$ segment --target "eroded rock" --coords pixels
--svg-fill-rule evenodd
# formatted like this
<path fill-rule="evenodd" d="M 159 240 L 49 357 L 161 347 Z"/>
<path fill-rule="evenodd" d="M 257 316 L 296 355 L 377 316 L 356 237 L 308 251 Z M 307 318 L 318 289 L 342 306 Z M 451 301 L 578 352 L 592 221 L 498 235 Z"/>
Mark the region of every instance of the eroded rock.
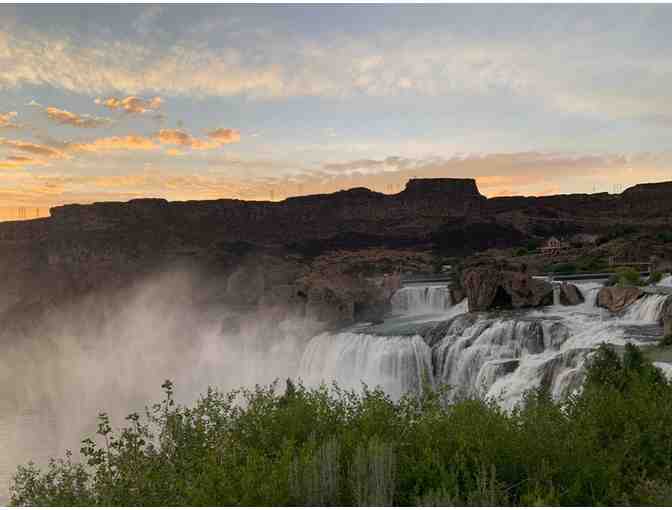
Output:
<path fill-rule="evenodd" d="M 597 298 L 597 303 L 599 307 L 605 308 L 614 313 L 621 313 L 625 308 L 633 303 L 643 296 L 644 292 L 640 289 L 636 287 L 604 287 L 599 292 Z"/>

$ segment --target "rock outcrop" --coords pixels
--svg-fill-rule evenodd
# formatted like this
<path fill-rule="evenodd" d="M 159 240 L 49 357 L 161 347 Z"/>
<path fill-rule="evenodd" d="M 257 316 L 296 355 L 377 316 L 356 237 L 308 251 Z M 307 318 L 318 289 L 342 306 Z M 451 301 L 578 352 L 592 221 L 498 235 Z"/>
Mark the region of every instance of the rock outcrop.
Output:
<path fill-rule="evenodd" d="M 672 336 L 672 296 L 667 298 L 662 311 L 661 321 L 663 325 L 665 337 Z"/>
<path fill-rule="evenodd" d="M 584 302 L 583 296 L 577 286 L 573 284 L 565 283 L 560 284 L 560 304 L 567 306 L 574 306 L 580 304 Z"/>
<path fill-rule="evenodd" d="M 625 308 L 633 303 L 643 296 L 644 292 L 640 289 L 636 287 L 604 287 L 599 292 L 597 298 L 597 306 L 608 309 L 611 313 L 621 313 Z"/>
<path fill-rule="evenodd" d="M 0 311 L 35 302 L 61 303 L 93 291 L 122 287 L 167 268 L 187 266 L 200 268 L 218 282 L 229 300 L 240 295 L 242 304 L 268 306 L 282 295 L 289 295 L 300 302 L 311 287 L 295 286 L 297 280 L 311 271 L 305 267 L 290 278 L 275 278 L 271 272 L 251 269 L 235 272 L 254 253 L 270 253 L 280 258 L 292 257 L 308 267 L 316 257 L 343 250 L 353 252 L 365 249 L 430 251 L 433 247 L 443 255 L 467 255 L 486 248 L 505 248 L 552 235 L 585 232 L 593 234 L 607 233 L 616 221 L 651 232 L 669 228 L 669 218 L 672 213 L 672 183 L 639 185 L 619 195 L 587 194 L 535 197 L 503 197 L 488 199 L 480 194 L 473 179 L 412 179 L 401 193 L 389 195 L 360 188 L 329 194 L 290 198 L 279 202 L 227 200 L 169 202 L 160 198 L 55 207 L 47 219 L 0 223 L 0 276 L 3 282 Z M 482 275 L 486 289 L 468 292 L 476 310 L 496 306 L 537 306 L 548 301 L 545 285 L 516 274 L 501 275 Z M 353 304 L 338 303 L 345 315 L 356 315 L 365 308 L 362 298 L 353 299 Z M 326 291 L 314 291 L 315 302 L 332 302 Z M 325 305 L 307 306 L 316 312 Z"/>
<path fill-rule="evenodd" d="M 530 274 L 520 271 L 494 265 L 471 268 L 466 270 L 463 275 L 462 285 L 468 300 L 469 311 L 473 312 L 494 309 L 515 309 L 550 305 L 553 301 L 553 288 L 548 282 L 532 278 Z"/>

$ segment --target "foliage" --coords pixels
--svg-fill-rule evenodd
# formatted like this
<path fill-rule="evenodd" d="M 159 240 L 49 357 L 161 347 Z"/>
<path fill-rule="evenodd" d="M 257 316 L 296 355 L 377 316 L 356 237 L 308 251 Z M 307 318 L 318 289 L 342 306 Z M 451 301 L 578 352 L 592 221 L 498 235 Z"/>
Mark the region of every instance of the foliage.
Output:
<path fill-rule="evenodd" d="M 660 347 L 667 347 L 672 346 L 672 335 L 667 335 L 659 340 L 658 345 Z"/>
<path fill-rule="evenodd" d="M 547 272 L 557 274 L 572 274 L 578 272 L 578 269 L 575 264 L 571 263 L 558 263 L 546 267 L 545 270 Z"/>
<path fill-rule="evenodd" d="M 175 405 L 172 383 L 164 383 L 164 401 L 147 409 L 145 415 L 131 414 L 122 430 L 114 431 L 106 414 L 99 415 L 98 442 L 84 440 L 79 463 L 69 455 L 40 472 L 33 464 L 18 468 L 11 499 L 14 505 L 196 506 L 401 505 L 443 506 L 448 505 L 540 505 L 551 506 L 636 505 L 670 505 L 672 498 L 672 387 L 635 346 L 627 346 L 622 358 L 611 347 L 601 346 L 589 362 L 583 392 L 556 403 L 545 386 L 526 395 L 521 405 L 510 413 L 502 410 L 493 400 L 464 400 L 445 405 L 443 390 L 434 390 L 427 384 L 421 395 L 394 402 L 380 391 L 366 388 L 360 393 L 344 391 L 337 386 L 309 389 L 290 381 L 283 393 L 274 385 L 224 394 L 210 389 L 192 408 Z"/>
<path fill-rule="evenodd" d="M 644 283 L 641 280 L 639 271 L 633 268 L 629 267 L 620 267 L 615 269 L 616 285 L 621 287 L 632 286 L 640 286 Z"/>
<path fill-rule="evenodd" d="M 608 232 L 597 240 L 597 244 L 601 245 L 613 240 L 620 238 L 627 237 L 637 232 L 637 230 L 635 227 L 628 225 L 616 225 L 611 227 Z"/>
<path fill-rule="evenodd" d="M 606 261 L 602 258 L 593 256 L 583 256 L 572 262 L 563 262 L 550 265 L 545 268 L 545 272 L 557 274 L 569 274 L 587 272 L 601 272 L 606 270 L 608 265 Z"/>
<path fill-rule="evenodd" d="M 656 236 L 657 240 L 664 243 L 668 243 L 672 242 L 672 232 L 670 231 L 662 231 L 664 232 L 659 232 Z"/>
<path fill-rule="evenodd" d="M 659 283 L 663 278 L 663 273 L 658 271 L 655 271 L 651 273 L 647 282 L 650 285 L 655 285 Z"/>

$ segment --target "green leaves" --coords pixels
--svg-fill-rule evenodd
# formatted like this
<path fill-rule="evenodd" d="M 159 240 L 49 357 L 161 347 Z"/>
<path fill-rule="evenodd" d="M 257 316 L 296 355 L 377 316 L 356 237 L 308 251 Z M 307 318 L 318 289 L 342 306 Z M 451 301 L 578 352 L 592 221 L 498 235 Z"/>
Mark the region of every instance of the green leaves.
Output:
<path fill-rule="evenodd" d="M 335 386 L 312 389 L 288 380 L 285 391 L 278 391 L 278 384 L 222 394 L 211 388 L 191 408 L 175 404 L 173 384 L 166 380 L 163 400 L 140 413 L 130 413 L 119 430 L 106 413 L 99 414 L 96 438 L 82 440 L 80 462 L 74 461 L 70 453 L 41 470 L 30 464 L 18 468 L 12 490 L 13 505 L 148 506 L 233 506 L 480 505 L 609 505 L 670 504 L 672 493 L 672 387 L 634 346 L 627 346 L 621 358 L 612 347 L 602 346 L 591 360 L 583 393 L 558 404 L 544 387 L 528 394 L 517 409 L 506 413 L 492 401 L 465 400 L 446 405 L 446 390 L 425 385 L 421 394 L 393 401 L 379 389 L 364 388 L 359 394 Z"/>

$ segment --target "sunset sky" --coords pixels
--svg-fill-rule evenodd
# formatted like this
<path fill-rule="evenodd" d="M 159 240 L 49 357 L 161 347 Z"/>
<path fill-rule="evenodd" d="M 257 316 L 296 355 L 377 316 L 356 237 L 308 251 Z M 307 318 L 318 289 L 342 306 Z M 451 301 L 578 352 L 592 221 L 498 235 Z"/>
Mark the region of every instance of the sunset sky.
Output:
<path fill-rule="evenodd" d="M 17 6 L 1 5 L 0 10 L 0 208 L 47 208 L 53 205 L 152 196 L 177 200 L 222 198 L 271 199 L 364 186 L 387 193 L 399 191 L 409 177 L 475 177 L 485 195 L 616 191 L 634 183 L 671 180 L 672 102 L 672 7 L 665 5 L 530 5 L 232 6 Z"/>

